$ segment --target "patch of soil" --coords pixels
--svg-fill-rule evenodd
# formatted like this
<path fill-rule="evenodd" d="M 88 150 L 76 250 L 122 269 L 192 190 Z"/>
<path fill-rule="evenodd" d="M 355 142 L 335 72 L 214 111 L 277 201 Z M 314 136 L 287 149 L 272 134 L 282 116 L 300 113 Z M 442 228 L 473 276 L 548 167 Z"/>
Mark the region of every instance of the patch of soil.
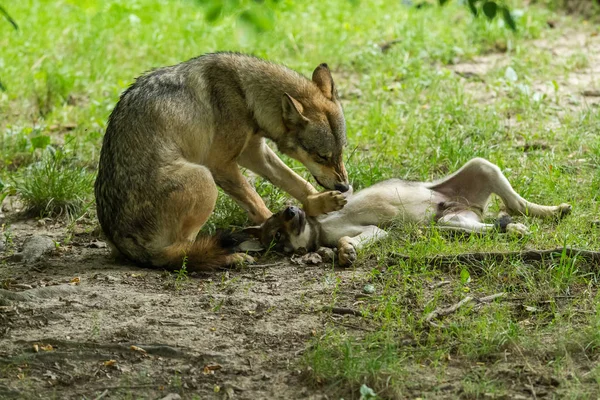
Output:
<path fill-rule="evenodd" d="M 569 111 L 600 106 L 600 36 L 597 31 L 588 28 L 579 30 L 567 29 L 562 30 L 560 36 L 555 39 L 540 39 L 527 44 L 544 51 L 551 53 L 551 68 L 564 69 L 566 65 L 571 71 L 551 78 L 557 83 L 557 88 L 545 77 L 538 79 L 534 76 L 526 83 L 530 86 L 532 95 L 536 93 L 544 95 L 555 104 L 555 108 Z M 490 71 L 507 68 L 511 63 L 511 53 L 491 53 L 484 55 L 478 56 L 469 61 L 447 67 L 463 78 L 465 90 L 482 104 L 492 104 L 504 95 L 486 81 L 486 76 Z"/>
<path fill-rule="evenodd" d="M 302 379 L 298 362 L 310 339 L 332 321 L 331 314 L 321 312 L 338 282 L 344 286 L 351 306 L 352 291 L 360 293 L 362 286 L 352 270 L 333 271 L 328 266 L 303 266 L 262 257 L 257 265 L 232 270 L 201 274 L 178 281 L 175 274 L 141 268 L 112 260 L 107 250 L 93 233 L 95 220 L 84 220 L 69 229 L 65 224 L 46 220 L 43 224 L 30 219 L 11 222 L 10 237 L 0 263 L 0 355 L 0 398 L 47 398 L 52 396 L 63 399 L 121 398 L 129 394 L 136 398 L 161 398 L 173 393 L 189 398 L 287 399 L 325 399 L 318 389 L 308 387 Z M 62 244 L 34 265 L 16 261 L 12 251 L 21 249 L 26 239 L 33 235 L 45 235 Z M 23 294 L 20 299 L 3 296 L 6 292 Z M 72 241 L 65 243 L 71 233 Z M 338 304 L 344 305 L 344 296 Z"/>

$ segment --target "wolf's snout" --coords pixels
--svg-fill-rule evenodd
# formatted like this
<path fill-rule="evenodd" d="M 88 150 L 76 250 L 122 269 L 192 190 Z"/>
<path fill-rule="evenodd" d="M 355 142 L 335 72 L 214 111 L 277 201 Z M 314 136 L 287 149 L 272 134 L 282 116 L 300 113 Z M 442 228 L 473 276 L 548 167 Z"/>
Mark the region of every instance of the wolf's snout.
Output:
<path fill-rule="evenodd" d="M 334 189 L 343 193 L 347 192 L 348 191 L 350 187 L 348 184 L 342 183 L 336 183 L 334 187 L 336 188 Z"/>
<path fill-rule="evenodd" d="M 284 217 L 287 219 L 285 220 L 289 220 L 293 218 L 297 215 L 299 214 L 299 210 L 297 207 L 293 206 L 286 208 L 286 210 L 284 212 Z"/>

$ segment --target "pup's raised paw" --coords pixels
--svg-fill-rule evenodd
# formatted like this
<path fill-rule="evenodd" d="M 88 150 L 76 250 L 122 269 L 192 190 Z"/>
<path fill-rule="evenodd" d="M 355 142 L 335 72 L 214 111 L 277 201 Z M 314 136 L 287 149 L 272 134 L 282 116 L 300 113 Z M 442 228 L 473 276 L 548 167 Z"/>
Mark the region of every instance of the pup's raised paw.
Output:
<path fill-rule="evenodd" d="M 509 234 L 516 236 L 520 238 L 528 235 L 531 233 L 528 228 L 524 225 L 520 223 L 509 223 L 506 227 L 506 232 Z"/>
<path fill-rule="evenodd" d="M 357 255 L 356 249 L 353 245 L 348 243 L 340 244 L 338 252 L 339 265 L 343 267 L 348 267 L 352 265 L 356 261 Z"/>
<path fill-rule="evenodd" d="M 306 213 L 310 216 L 316 216 L 339 210 L 343 208 L 347 201 L 343 194 L 338 191 L 328 191 L 308 196 L 308 197 L 303 206 Z"/>

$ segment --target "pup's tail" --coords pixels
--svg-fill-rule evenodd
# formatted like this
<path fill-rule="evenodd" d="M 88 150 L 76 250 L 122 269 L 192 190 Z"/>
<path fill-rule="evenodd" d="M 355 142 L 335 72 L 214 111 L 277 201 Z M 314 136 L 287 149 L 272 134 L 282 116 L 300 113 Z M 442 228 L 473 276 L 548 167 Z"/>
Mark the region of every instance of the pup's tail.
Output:
<path fill-rule="evenodd" d="M 234 264 L 242 260 L 239 254 L 235 254 L 235 246 L 247 238 L 245 234 L 241 233 L 225 232 L 220 232 L 213 236 L 201 236 L 191 243 L 177 243 L 169 246 L 163 249 L 156 259 L 155 266 L 174 270 L 181 269 L 184 265 L 188 271 L 206 271 Z"/>

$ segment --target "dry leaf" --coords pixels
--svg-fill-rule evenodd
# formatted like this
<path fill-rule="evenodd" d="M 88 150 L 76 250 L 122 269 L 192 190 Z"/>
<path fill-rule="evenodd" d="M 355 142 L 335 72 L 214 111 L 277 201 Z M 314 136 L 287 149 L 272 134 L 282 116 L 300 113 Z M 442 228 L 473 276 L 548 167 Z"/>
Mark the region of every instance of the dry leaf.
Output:
<path fill-rule="evenodd" d="M 105 367 L 112 367 L 116 365 L 117 361 L 112 359 L 107 361 L 106 361 L 103 363 Z"/>
<path fill-rule="evenodd" d="M 214 371 L 222 369 L 222 366 L 219 364 L 209 364 L 203 367 L 203 374 L 207 375 L 212 374 L 214 374 Z"/>
<path fill-rule="evenodd" d="M 147 354 L 146 350 L 145 350 L 142 348 L 131 344 L 130 349 L 134 351 L 139 352 L 145 355 Z"/>
<path fill-rule="evenodd" d="M 33 344 L 33 348 L 34 352 L 37 352 L 35 353 L 39 352 L 39 345 L 37 344 Z"/>
<path fill-rule="evenodd" d="M 79 285 L 80 281 L 80 277 L 75 277 L 70 280 L 70 285 Z"/>
<path fill-rule="evenodd" d="M 39 350 L 40 349 L 44 351 L 53 351 L 54 349 L 52 345 L 48 344 L 47 345 L 43 345 L 39 346 Z"/>

